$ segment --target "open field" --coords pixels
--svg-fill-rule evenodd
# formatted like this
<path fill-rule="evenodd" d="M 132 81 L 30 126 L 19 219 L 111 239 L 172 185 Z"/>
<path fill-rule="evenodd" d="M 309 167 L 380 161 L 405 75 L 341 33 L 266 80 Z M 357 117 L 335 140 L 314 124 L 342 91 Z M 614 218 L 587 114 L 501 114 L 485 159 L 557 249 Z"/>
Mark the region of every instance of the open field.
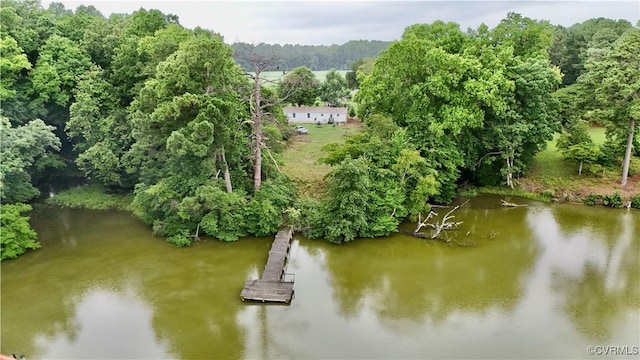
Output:
<path fill-rule="evenodd" d="M 267 82 L 275 84 L 284 76 L 282 71 L 266 71 L 261 74 Z M 320 81 L 324 81 L 329 70 L 324 70 L 320 71 L 313 71 L 316 78 Z M 344 77 L 348 70 L 338 70 L 338 74 L 339 73 Z"/>
<path fill-rule="evenodd" d="M 324 70 L 320 71 L 313 71 L 314 74 L 319 81 L 325 81 L 327 73 L 329 73 L 330 70 Z M 346 70 L 338 70 L 336 71 L 344 77 L 348 71 Z"/>
<path fill-rule="evenodd" d="M 320 127 L 313 125 L 305 126 L 308 130 L 308 134 L 300 135 L 295 136 L 289 143 L 287 148 L 282 155 L 282 159 L 285 165 L 282 168 L 283 172 L 290 176 L 297 184 L 302 194 L 312 197 L 316 197 L 321 194 L 324 188 L 323 180 L 325 176 L 330 170 L 330 166 L 325 164 L 318 163 L 317 160 L 326 154 L 320 149 L 327 144 L 343 142 L 346 135 L 351 135 L 359 133 L 363 126 L 359 123 L 353 123 L 351 122 L 345 125 L 334 127 L 330 125 L 323 125 Z"/>

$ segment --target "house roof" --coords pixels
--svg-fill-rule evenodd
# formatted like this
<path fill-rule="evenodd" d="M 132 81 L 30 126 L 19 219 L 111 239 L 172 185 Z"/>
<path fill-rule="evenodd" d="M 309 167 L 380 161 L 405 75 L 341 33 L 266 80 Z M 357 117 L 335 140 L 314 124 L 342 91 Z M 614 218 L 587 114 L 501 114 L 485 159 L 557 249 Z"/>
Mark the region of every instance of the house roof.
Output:
<path fill-rule="evenodd" d="M 347 108 L 343 107 L 330 107 L 326 106 L 318 107 L 302 106 L 298 107 L 294 106 L 287 106 L 282 110 L 286 113 L 315 113 L 338 114 L 347 114 Z"/>

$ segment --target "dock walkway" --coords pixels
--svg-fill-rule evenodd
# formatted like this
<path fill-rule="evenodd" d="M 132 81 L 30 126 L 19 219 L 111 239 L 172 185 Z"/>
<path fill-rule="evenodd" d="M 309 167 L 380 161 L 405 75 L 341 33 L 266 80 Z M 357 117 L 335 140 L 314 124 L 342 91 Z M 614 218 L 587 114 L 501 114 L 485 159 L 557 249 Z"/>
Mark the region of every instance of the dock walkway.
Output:
<path fill-rule="evenodd" d="M 292 231 L 289 229 L 283 229 L 277 233 L 271 247 L 267 263 L 260 279 L 248 279 L 240 295 L 243 301 L 248 300 L 267 302 L 276 302 L 289 303 L 293 296 L 293 280 L 285 281 L 285 272 L 286 262 L 289 256 L 290 244 L 292 237 Z"/>

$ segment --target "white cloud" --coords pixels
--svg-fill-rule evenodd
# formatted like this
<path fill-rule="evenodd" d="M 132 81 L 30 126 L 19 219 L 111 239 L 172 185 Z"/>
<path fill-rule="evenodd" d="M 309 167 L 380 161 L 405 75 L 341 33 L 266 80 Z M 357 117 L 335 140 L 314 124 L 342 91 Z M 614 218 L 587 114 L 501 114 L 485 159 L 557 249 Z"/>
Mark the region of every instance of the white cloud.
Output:
<path fill-rule="evenodd" d="M 616 19 L 626 19 L 635 24 L 640 18 L 640 2 L 636 1 L 320 1 L 292 1 L 288 2 L 270 1 L 187 1 L 137 0 L 131 1 L 75 0 L 62 2 L 68 8 L 74 9 L 81 4 L 94 6 L 107 17 L 112 13 L 130 13 L 142 7 L 148 9 L 153 8 L 179 16 L 181 24 L 190 29 L 198 26 L 221 33 L 227 42 L 233 42 L 309 44 L 340 44 L 350 40 L 394 40 L 399 38 L 406 27 L 418 23 L 429 23 L 439 19 L 458 23 L 464 31 L 468 27 L 476 28 L 481 22 L 493 27 L 511 11 L 536 19 L 544 19 L 556 24 L 567 26 L 592 18 L 601 17 Z M 47 6 L 52 1 L 43 1 L 43 6 Z"/>

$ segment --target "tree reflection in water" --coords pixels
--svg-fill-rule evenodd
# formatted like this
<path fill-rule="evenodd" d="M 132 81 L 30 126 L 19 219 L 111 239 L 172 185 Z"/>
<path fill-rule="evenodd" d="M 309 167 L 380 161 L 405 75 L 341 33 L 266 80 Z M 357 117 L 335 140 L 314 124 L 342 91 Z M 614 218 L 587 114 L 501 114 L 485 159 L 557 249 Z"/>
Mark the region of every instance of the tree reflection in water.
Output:
<path fill-rule="evenodd" d="M 502 209 L 499 198 L 475 198 L 457 214 L 456 221 L 465 221 L 459 231 L 451 233 L 452 244 L 397 235 L 379 239 L 360 239 L 343 246 L 296 237 L 288 270 L 296 275 L 295 298 L 290 306 L 252 305 L 240 302 L 239 293 L 247 277 L 257 277 L 265 263 L 272 238 L 244 239 L 233 244 L 214 241 L 197 242 L 192 248 L 179 249 L 151 235 L 149 229 L 125 213 L 51 209 L 31 215 L 43 243 L 43 248 L 2 264 L 2 352 L 22 352 L 35 359 L 44 354 L 77 354 L 88 340 L 111 344 L 123 336 L 142 336 L 141 346 L 129 352 L 144 356 L 190 358 L 397 358 L 456 357 L 513 358 L 520 354 L 550 358 L 587 357 L 586 347 L 600 341 L 635 346 L 638 338 L 640 212 L 527 202 L 529 207 Z M 94 329 L 97 319 L 108 325 L 121 320 L 122 332 L 109 336 Z M 107 349 L 94 357 L 115 357 Z"/>
<path fill-rule="evenodd" d="M 601 342 L 610 341 L 616 332 L 624 331 L 638 334 L 639 329 L 620 329 L 635 310 L 635 318 L 640 307 L 640 230 L 638 217 L 626 210 L 595 209 L 580 207 L 556 207 L 553 212 L 559 223 L 566 224 L 562 228 L 565 241 L 574 242 L 574 247 L 581 248 L 580 252 L 585 254 L 582 266 L 569 269 L 558 264 L 554 268 L 553 287 L 562 297 L 562 308 L 578 330 L 592 340 Z M 610 216 L 603 216 L 603 211 L 608 211 Z"/>
<path fill-rule="evenodd" d="M 327 268 L 330 272 L 335 297 L 344 316 L 356 316 L 365 303 L 369 303 L 381 319 L 386 319 L 391 327 L 394 321 L 402 319 L 422 323 L 426 319 L 437 322 L 445 319 L 454 312 L 469 311 L 480 313 L 494 307 L 507 311 L 513 309 L 523 291 L 524 282 L 537 256 L 538 245 L 531 235 L 525 221 L 527 209 L 507 209 L 496 207 L 477 209 L 478 199 L 472 199 L 470 206 L 462 209 L 457 213 L 456 221 L 465 221 L 458 230 L 452 234 L 452 244 L 429 240 L 418 239 L 399 234 L 392 235 L 384 239 L 364 239 L 342 246 L 340 251 L 327 252 Z M 474 246 L 459 246 L 458 243 L 472 243 Z M 353 267 L 357 267 L 358 276 L 354 276 Z"/>

